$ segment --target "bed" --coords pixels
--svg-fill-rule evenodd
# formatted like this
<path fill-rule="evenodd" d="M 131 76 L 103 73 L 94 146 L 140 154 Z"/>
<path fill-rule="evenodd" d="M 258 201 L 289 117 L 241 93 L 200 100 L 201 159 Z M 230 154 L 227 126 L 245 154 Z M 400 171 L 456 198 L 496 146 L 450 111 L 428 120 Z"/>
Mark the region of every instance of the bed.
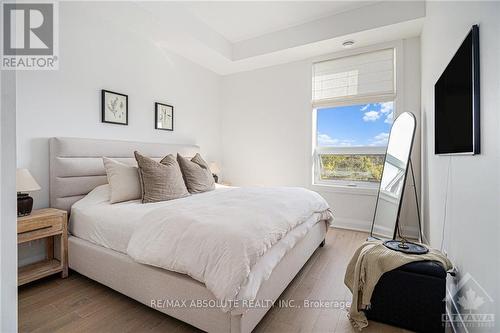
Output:
<path fill-rule="evenodd" d="M 155 159 L 160 159 L 169 153 L 180 153 L 185 156 L 192 156 L 199 151 L 199 146 L 74 138 L 51 138 L 50 143 L 50 206 L 71 212 L 71 208 L 75 204 L 71 217 L 69 242 L 69 267 L 77 272 L 90 278 L 157 310 L 209 332 L 251 332 L 273 304 L 272 302 L 248 307 L 243 306 L 224 312 L 218 306 L 209 306 L 217 303 L 214 294 L 202 283 L 186 275 L 134 261 L 126 252 L 126 245 L 135 226 L 153 205 L 143 205 L 137 202 L 129 202 L 115 206 L 116 212 L 108 215 L 120 215 L 123 222 L 118 229 L 113 223 L 117 219 L 105 219 L 105 213 L 109 208 L 103 197 L 106 192 L 107 181 L 101 158 L 106 156 L 125 163 L 134 164 L 133 150 L 138 150 Z M 281 259 L 267 279 L 260 284 L 256 296 L 257 300 L 273 301 L 277 299 L 308 259 L 324 240 L 327 230 L 327 224 L 320 222 L 309 225 L 307 231 Z M 182 300 L 197 300 L 204 306 L 183 306 Z M 272 256 L 273 250 L 278 248 L 285 238 L 274 245 L 262 258 L 268 255 Z M 227 190 L 222 186 L 208 196 Z M 259 274 L 255 268 L 251 274 Z"/>

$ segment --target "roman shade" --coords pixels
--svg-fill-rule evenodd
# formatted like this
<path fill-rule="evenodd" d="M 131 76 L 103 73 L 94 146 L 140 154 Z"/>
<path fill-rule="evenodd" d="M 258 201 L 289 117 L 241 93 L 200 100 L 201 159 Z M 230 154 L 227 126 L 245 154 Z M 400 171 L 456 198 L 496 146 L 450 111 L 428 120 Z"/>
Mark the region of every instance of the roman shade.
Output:
<path fill-rule="evenodd" d="M 346 104 L 374 102 L 381 102 L 394 99 L 395 95 L 395 50 L 391 48 L 318 62 L 313 64 L 312 94 L 312 102 L 313 106 L 320 106 L 336 104 Z"/>

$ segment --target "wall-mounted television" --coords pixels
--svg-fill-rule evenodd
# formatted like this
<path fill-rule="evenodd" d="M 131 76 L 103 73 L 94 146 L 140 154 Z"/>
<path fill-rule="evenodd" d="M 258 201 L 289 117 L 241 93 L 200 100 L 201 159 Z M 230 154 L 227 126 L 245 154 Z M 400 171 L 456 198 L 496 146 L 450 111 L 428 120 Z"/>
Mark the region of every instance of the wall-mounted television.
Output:
<path fill-rule="evenodd" d="M 435 154 L 480 154 L 480 129 L 479 112 L 480 108 L 479 77 L 479 27 L 475 24 L 438 80 L 435 85 Z"/>

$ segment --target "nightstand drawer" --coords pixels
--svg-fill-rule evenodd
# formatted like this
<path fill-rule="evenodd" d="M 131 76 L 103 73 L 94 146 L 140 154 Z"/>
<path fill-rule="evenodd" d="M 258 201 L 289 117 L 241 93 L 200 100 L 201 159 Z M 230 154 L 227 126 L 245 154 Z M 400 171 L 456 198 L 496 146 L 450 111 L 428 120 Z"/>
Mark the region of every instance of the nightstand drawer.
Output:
<path fill-rule="evenodd" d="M 47 228 L 56 225 L 62 226 L 62 217 L 46 216 L 48 217 L 43 217 L 36 219 L 30 219 L 22 220 L 18 222 L 18 235 L 26 232 L 35 231 Z"/>
<path fill-rule="evenodd" d="M 18 244 L 24 242 L 62 233 L 63 226 L 66 222 L 66 216 L 65 212 L 52 209 L 41 209 L 39 210 L 35 210 L 31 215 L 18 218 L 18 225 L 17 223 L 18 231 Z"/>
<path fill-rule="evenodd" d="M 58 221 L 50 221 L 50 223 L 44 224 L 43 223 L 36 226 L 35 229 L 28 230 L 24 232 L 18 232 L 18 244 L 21 243 L 58 234 L 61 234 L 63 228 L 62 225 L 62 220 L 58 219 Z"/>

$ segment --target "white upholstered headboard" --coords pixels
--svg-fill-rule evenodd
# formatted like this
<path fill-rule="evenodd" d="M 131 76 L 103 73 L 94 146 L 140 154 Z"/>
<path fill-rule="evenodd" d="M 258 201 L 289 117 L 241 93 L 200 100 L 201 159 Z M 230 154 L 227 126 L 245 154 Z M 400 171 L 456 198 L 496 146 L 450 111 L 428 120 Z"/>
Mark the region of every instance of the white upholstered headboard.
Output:
<path fill-rule="evenodd" d="M 158 160 L 169 154 L 179 153 L 184 156 L 193 156 L 199 151 L 199 147 L 195 145 L 152 143 L 111 140 L 55 137 L 50 139 L 50 207 L 70 211 L 72 204 L 83 197 L 96 187 L 108 183 L 102 160 L 103 155 L 128 164 L 137 165 L 133 154 L 136 149 L 145 155 Z"/>

